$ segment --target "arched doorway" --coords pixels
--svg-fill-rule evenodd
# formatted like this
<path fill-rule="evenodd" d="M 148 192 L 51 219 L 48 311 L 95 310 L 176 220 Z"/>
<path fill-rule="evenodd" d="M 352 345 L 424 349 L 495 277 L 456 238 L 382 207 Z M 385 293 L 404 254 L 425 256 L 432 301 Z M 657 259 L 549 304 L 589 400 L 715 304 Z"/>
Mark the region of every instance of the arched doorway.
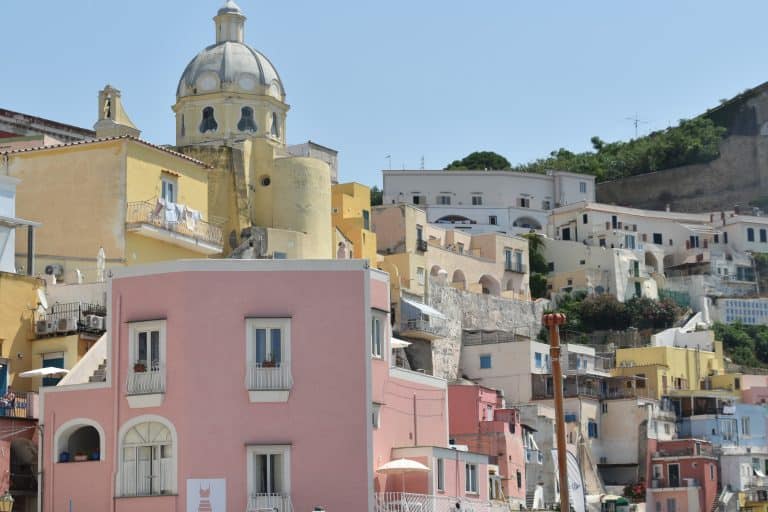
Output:
<path fill-rule="evenodd" d="M 457 269 L 454 272 L 452 278 L 452 283 L 453 287 L 458 289 L 465 290 L 466 288 L 466 278 L 463 271 Z"/>
<path fill-rule="evenodd" d="M 652 268 L 654 272 L 658 273 L 660 269 L 658 267 L 658 261 L 656 257 L 653 253 L 649 252 L 645 252 L 645 265 Z"/>
<path fill-rule="evenodd" d="M 479 283 L 482 287 L 482 293 L 495 296 L 500 296 L 500 284 L 498 280 L 491 276 L 486 274 L 480 278 Z"/>

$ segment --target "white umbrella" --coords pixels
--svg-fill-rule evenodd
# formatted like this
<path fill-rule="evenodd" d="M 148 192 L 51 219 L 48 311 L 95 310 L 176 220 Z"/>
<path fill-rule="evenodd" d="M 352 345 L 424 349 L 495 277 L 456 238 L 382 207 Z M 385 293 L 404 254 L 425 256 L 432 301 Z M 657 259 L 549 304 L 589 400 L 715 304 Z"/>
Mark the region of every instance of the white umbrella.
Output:
<path fill-rule="evenodd" d="M 396 349 L 401 348 L 405 348 L 411 345 L 411 343 L 394 337 L 391 340 L 391 348 Z"/>
<path fill-rule="evenodd" d="M 53 375 L 61 374 L 65 374 L 69 373 L 69 370 L 53 367 L 45 367 L 20 373 L 19 377 L 31 378 L 34 377 L 43 377 Z"/>
<path fill-rule="evenodd" d="M 97 282 L 104 282 L 106 263 L 106 256 L 103 247 L 100 247 L 97 256 Z"/>
<path fill-rule="evenodd" d="M 409 459 L 401 458 L 402 459 L 393 460 L 384 464 L 377 469 L 377 472 L 386 474 L 393 473 L 393 474 L 400 473 L 402 480 L 402 487 L 401 496 L 402 508 L 406 510 L 405 495 L 405 473 L 412 472 L 429 472 L 430 468 L 418 462 Z"/>

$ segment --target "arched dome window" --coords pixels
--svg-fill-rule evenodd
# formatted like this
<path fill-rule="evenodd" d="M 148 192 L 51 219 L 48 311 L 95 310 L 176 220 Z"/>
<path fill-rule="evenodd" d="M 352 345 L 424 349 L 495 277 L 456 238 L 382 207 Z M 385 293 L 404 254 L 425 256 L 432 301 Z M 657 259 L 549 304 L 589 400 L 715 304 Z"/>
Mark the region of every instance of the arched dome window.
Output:
<path fill-rule="evenodd" d="M 257 127 L 254 118 L 254 112 L 252 108 L 246 106 L 241 109 L 241 118 L 237 126 L 239 131 L 244 132 L 257 132 Z"/>
<path fill-rule="evenodd" d="M 202 114 L 202 121 L 200 125 L 200 132 L 205 133 L 209 131 L 216 131 L 218 128 L 218 124 L 215 119 L 214 115 L 214 111 L 213 107 L 208 106 L 203 109 Z"/>
<path fill-rule="evenodd" d="M 280 136 L 280 131 L 279 120 L 278 116 L 276 112 L 273 112 L 272 115 L 271 131 L 271 135 L 277 138 L 281 137 Z"/>

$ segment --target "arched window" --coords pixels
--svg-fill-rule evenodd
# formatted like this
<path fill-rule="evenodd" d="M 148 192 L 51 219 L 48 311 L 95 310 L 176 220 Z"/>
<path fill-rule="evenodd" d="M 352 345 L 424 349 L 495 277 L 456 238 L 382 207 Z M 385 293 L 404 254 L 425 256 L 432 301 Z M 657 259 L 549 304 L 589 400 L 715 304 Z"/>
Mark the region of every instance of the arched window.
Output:
<path fill-rule="evenodd" d="M 181 116 L 180 129 L 180 133 L 182 137 L 185 136 L 185 118 L 183 113 Z"/>
<path fill-rule="evenodd" d="M 174 434 L 168 426 L 158 421 L 145 421 L 132 426 L 122 435 L 121 444 L 121 465 L 119 469 L 119 478 L 122 496 L 148 496 L 174 493 L 176 488 Z"/>
<path fill-rule="evenodd" d="M 209 131 L 215 131 L 218 129 L 218 125 L 215 119 L 214 114 L 214 108 L 209 106 L 204 108 L 202 112 L 202 120 L 199 128 L 201 133 L 205 133 Z"/>
<path fill-rule="evenodd" d="M 86 418 L 78 418 L 67 422 L 60 426 L 54 437 L 54 450 L 53 457 L 56 462 L 91 461 L 104 460 L 105 438 L 103 428 L 96 422 Z"/>
<path fill-rule="evenodd" d="M 271 135 L 277 138 L 281 137 L 280 136 L 280 132 L 279 119 L 277 113 L 273 112 L 272 114 L 271 131 Z"/>
<path fill-rule="evenodd" d="M 239 131 L 244 132 L 257 132 L 257 127 L 254 118 L 254 112 L 252 108 L 247 106 L 241 108 L 241 118 L 237 126 Z"/>

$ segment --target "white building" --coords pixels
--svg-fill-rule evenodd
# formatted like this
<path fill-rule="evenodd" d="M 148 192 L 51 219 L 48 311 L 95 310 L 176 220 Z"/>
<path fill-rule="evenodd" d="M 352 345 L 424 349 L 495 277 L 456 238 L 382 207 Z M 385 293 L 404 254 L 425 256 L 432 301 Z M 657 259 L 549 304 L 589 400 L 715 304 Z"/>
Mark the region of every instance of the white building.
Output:
<path fill-rule="evenodd" d="M 532 230 L 542 230 L 547 223 L 548 214 L 553 208 L 581 201 L 594 201 L 595 193 L 594 176 L 556 171 L 551 171 L 546 174 L 525 173 L 506 171 L 476 171 L 409 170 L 397 171 L 383 171 L 383 204 L 411 203 L 426 210 L 428 223 L 453 224 L 455 228 L 478 232 L 492 231 L 514 234 Z"/>
<path fill-rule="evenodd" d="M 16 186 L 21 180 L 8 176 L 0 176 L 0 271 L 13 273 L 16 272 L 15 265 L 15 229 L 26 227 L 31 231 L 40 224 L 15 217 Z M 31 257 L 35 251 L 28 251 Z"/>

